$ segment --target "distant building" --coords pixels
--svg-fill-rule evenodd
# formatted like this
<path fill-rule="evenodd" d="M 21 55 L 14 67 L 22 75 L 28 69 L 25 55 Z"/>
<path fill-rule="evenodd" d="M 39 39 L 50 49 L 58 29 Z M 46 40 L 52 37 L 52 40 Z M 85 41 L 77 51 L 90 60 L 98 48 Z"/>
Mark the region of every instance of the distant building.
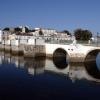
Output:
<path fill-rule="evenodd" d="M 62 32 L 57 32 L 57 36 L 56 34 L 58 40 L 72 40 L 72 36 L 67 34 L 68 33 Z"/>
<path fill-rule="evenodd" d="M 2 30 L 0 30 L 0 44 L 2 41 L 2 34 L 3 34 Z"/>
<path fill-rule="evenodd" d="M 42 33 L 43 31 L 44 36 L 51 36 L 57 33 L 56 30 L 52 29 L 41 29 Z"/>
<path fill-rule="evenodd" d="M 57 30 L 53 29 L 49 29 L 39 28 L 35 28 L 32 30 L 30 30 L 28 26 L 22 27 L 24 26 L 20 26 L 16 28 L 8 28 L 5 30 L 4 30 L 2 34 L 3 34 L 2 37 L 3 40 L 10 40 L 14 39 L 18 40 L 27 41 L 30 39 L 42 39 L 46 42 L 50 42 L 53 43 L 51 42 L 56 43 L 64 43 L 68 41 L 66 40 L 70 40 L 73 41 L 74 39 L 74 38 L 71 34 L 67 34 L 67 32 L 62 31 L 64 32 L 57 32 Z"/>
<path fill-rule="evenodd" d="M 43 37 L 51 36 L 56 33 L 56 30 L 52 29 L 45 29 L 39 28 L 35 28 L 35 32 L 31 32 L 34 34 L 32 35 L 39 36 L 45 36 Z M 40 34 L 40 30 L 41 32 L 44 34 Z"/>

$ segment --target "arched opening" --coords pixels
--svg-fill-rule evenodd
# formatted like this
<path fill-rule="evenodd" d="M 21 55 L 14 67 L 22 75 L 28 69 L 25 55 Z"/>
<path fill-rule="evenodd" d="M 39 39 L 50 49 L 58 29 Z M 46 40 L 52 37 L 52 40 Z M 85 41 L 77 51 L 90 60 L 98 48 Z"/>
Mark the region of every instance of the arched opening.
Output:
<path fill-rule="evenodd" d="M 62 69 L 66 68 L 68 65 L 68 58 L 67 60 L 68 55 L 66 51 L 64 49 L 60 48 L 58 48 L 58 50 L 57 48 L 53 54 L 53 62 L 57 68 Z"/>
<path fill-rule="evenodd" d="M 100 50 L 96 49 L 97 50 L 92 50 L 92 51 L 88 53 L 85 59 L 85 62 L 84 62 L 86 70 L 87 70 L 88 74 L 97 79 L 100 79 L 100 62 L 99 64 L 100 60 Z"/>
<path fill-rule="evenodd" d="M 93 78 L 100 79 L 100 70 L 97 68 L 99 67 L 96 63 L 96 61 L 92 61 L 90 62 L 86 62 L 84 63 L 85 65 L 86 70 L 88 74 L 92 76 Z"/>
<path fill-rule="evenodd" d="M 100 50 L 96 49 L 97 50 L 93 50 L 89 52 L 85 58 L 85 62 L 94 61 L 96 61 L 96 59 L 100 52 Z"/>

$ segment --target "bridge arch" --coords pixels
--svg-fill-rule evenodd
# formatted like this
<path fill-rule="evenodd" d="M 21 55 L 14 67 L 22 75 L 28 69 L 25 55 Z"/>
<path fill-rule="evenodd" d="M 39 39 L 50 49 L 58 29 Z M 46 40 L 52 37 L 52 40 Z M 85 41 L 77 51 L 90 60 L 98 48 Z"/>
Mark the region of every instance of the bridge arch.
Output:
<path fill-rule="evenodd" d="M 84 63 L 86 70 L 86 71 L 88 74 L 89 75 L 93 78 L 94 78 L 96 79 L 94 80 L 99 79 L 99 83 L 100 81 L 100 70 L 99 70 L 97 65 L 96 62 L 97 61 L 92 61 L 90 62 L 86 62 Z"/>
<path fill-rule="evenodd" d="M 96 61 L 96 58 L 99 53 L 100 53 L 100 49 L 95 49 L 88 51 L 88 53 L 87 53 L 85 58 L 85 62 L 92 61 Z"/>
<path fill-rule="evenodd" d="M 66 68 L 68 65 L 68 61 L 69 57 L 67 51 L 65 49 L 61 48 L 58 48 L 54 51 L 53 56 L 53 62 L 57 68 L 62 69 Z"/>
<path fill-rule="evenodd" d="M 69 56 L 68 52 L 63 48 L 56 48 L 58 49 L 54 50 L 53 55 L 53 57 L 66 57 L 68 61 Z"/>

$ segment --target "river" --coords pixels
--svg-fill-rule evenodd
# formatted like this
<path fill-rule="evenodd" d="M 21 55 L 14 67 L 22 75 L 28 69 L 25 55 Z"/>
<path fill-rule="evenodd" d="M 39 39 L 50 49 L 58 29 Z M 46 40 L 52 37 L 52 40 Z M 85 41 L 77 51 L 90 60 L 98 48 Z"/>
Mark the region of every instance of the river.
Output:
<path fill-rule="evenodd" d="M 33 58 L 35 59 L 29 58 L 25 58 L 22 56 L 16 56 L 12 55 L 9 53 L 0 52 L 0 100 L 8 99 L 9 100 L 13 99 L 14 100 L 53 100 L 51 99 L 58 100 L 77 100 L 81 99 L 86 100 L 86 99 L 93 100 L 97 100 L 100 96 L 100 56 L 99 54 L 96 60 L 96 61 L 87 62 L 81 63 L 68 63 L 67 60 L 62 59 L 58 58 L 51 59 L 39 58 Z"/>

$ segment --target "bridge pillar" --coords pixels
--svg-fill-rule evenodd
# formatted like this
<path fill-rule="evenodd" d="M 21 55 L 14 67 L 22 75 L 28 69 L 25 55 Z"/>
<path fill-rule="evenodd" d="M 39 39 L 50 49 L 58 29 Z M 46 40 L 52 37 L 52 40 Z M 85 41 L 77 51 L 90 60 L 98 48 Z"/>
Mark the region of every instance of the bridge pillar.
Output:
<path fill-rule="evenodd" d="M 37 57 L 45 57 L 46 55 L 45 46 L 43 45 L 25 45 L 24 48 L 24 57 L 34 57 L 32 58 Z"/>
<path fill-rule="evenodd" d="M 85 55 L 83 54 L 71 54 L 69 57 L 69 62 L 84 62 L 85 58 Z"/>

